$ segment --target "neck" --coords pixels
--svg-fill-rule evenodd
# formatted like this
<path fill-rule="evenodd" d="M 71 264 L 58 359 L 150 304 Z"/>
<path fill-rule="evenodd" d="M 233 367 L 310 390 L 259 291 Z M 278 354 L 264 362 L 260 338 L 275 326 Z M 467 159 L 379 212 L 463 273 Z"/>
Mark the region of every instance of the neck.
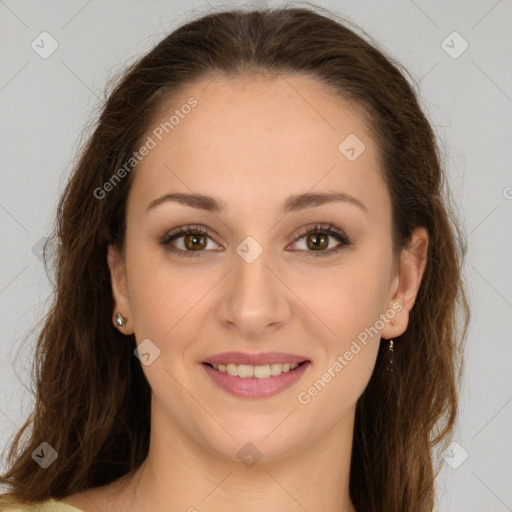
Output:
<path fill-rule="evenodd" d="M 158 412 L 152 414 L 152 427 L 149 453 L 145 461 L 129 481 L 128 488 L 124 493 L 124 510 L 142 510 L 150 503 L 153 512 L 176 510 L 193 512 L 205 510 L 216 512 L 275 510 L 286 512 L 302 510 L 322 510 L 340 512 L 356 512 L 349 497 L 349 473 L 355 409 L 314 442 L 309 442 L 307 446 L 298 446 L 294 452 L 267 461 L 264 456 L 252 466 L 249 456 L 245 464 L 239 460 L 232 460 L 208 449 Z M 250 456 L 252 448 L 247 448 Z"/>

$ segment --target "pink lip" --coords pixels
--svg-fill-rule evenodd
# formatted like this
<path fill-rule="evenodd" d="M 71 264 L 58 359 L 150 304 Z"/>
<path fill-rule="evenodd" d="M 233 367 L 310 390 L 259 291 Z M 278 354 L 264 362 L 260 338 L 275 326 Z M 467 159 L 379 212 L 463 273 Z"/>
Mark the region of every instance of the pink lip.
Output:
<path fill-rule="evenodd" d="M 288 388 L 297 382 L 310 365 L 311 363 L 308 361 L 300 365 L 294 370 L 264 379 L 252 378 L 242 378 L 223 373 L 217 370 L 205 363 L 201 365 L 212 379 L 220 388 L 237 397 L 252 398 L 263 398 L 275 395 Z"/>
<path fill-rule="evenodd" d="M 305 357 L 285 353 L 271 352 L 252 354 L 240 352 L 227 352 L 208 357 L 203 361 L 204 363 L 217 364 L 242 364 L 255 366 L 276 363 L 300 363 L 309 360 Z"/>

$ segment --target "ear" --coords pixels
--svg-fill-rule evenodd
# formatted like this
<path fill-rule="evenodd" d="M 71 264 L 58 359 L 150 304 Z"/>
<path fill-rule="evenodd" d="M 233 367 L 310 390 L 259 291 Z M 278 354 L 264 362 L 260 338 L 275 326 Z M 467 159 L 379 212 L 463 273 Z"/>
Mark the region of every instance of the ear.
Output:
<path fill-rule="evenodd" d="M 412 233 L 410 242 L 406 248 L 402 249 L 397 277 L 395 280 L 393 295 L 388 304 L 388 311 L 395 311 L 395 316 L 387 322 L 381 332 L 381 337 L 385 339 L 390 339 L 399 336 L 405 332 L 407 328 L 409 320 L 409 312 L 413 308 L 420 286 L 425 271 L 427 260 L 427 252 L 429 240 L 427 230 L 423 227 L 418 227 Z"/>
<path fill-rule="evenodd" d="M 130 307 L 128 295 L 126 273 L 126 267 L 124 257 L 119 248 L 109 243 L 108 250 L 107 260 L 110 272 L 112 291 L 114 302 L 114 308 L 112 320 L 116 328 L 125 335 L 133 334 L 133 320 Z M 118 312 L 125 318 L 126 326 L 120 327 L 115 324 L 115 317 Z"/>

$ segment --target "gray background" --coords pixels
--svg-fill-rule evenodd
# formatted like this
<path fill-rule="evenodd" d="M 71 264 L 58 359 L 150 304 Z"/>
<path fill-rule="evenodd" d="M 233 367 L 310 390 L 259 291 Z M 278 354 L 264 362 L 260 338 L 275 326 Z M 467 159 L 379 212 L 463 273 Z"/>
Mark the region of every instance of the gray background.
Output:
<path fill-rule="evenodd" d="M 457 443 L 447 458 L 437 482 L 441 511 L 512 511 L 512 395 L 510 318 L 512 313 L 512 273 L 510 266 L 512 247 L 512 175 L 510 168 L 512 137 L 512 1 L 408 1 L 321 1 L 317 4 L 335 11 L 363 28 L 410 71 L 419 85 L 423 105 L 440 139 L 454 200 L 468 238 L 469 249 L 465 272 L 472 308 L 461 403 L 461 413 L 454 439 Z M 2 244 L 0 272 L 0 451 L 23 422 L 32 404 L 29 373 L 35 335 L 28 332 L 44 314 L 51 286 L 37 253 L 40 241 L 49 234 L 58 199 L 87 121 L 94 117 L 108 79 L 152 47 L 163 36 L 194 15 L 236 4 L 175 1 L 30 1 L 0 0 L 0 46 L 1 164 L 0 215 Z M 60 45 L 54 53 L 44 60 L 30 46 L 46 30 Z M 461 49 L 462 39 L 444 40 L 455 30 L 470 46 L 457 59 L 447 53 Z"/>

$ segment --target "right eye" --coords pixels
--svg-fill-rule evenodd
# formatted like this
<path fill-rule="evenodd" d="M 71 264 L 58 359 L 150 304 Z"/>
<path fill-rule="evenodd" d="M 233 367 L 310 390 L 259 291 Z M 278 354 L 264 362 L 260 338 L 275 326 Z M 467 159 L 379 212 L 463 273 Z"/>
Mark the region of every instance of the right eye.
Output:
<path fill-rule="evenodd" d="M 180 226 L 165 235 L 160 242 L 161 245 L 165 247 L 165 249 L 180 256 L 191 257 L 199 256 L 201 252 L 205 252 L 202 249 L 208 248 L 206 239 L 210 237 L 207 229 L 200 226 Z M 172 242 L 181 239 L 182 248 L 177 248 Z"/>

